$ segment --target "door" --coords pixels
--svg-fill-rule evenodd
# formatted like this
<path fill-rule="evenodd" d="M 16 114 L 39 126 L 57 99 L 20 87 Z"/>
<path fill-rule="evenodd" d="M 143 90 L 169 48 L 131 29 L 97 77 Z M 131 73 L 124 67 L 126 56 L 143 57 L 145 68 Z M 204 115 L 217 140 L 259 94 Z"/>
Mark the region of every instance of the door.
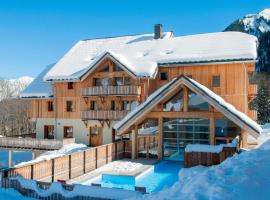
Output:
<path fill-rule="evenodd" d="M 210 120 L 206 118 L 165 118 L 163 121 L 163 159 L 168 160 L 184 161 L 184 154 L 185 148 L 187 144 L 209 144 L 209 128 Z"/>
<path fill-rule="evenodd" d="M 102 129 L 98 127 L 90 127 L 89 132 L 90 132 L 89 137 L 89 145 L 94 147 L 97 146 L 103 145 L 102 144 Z"/>

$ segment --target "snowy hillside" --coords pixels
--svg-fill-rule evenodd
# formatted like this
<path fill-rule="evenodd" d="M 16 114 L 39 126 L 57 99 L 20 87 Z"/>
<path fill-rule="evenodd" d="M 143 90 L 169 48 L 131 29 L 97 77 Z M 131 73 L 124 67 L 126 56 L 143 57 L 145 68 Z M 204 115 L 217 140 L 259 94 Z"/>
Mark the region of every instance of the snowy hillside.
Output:
<path fill-rule="evenodd" d="M 235 31 L 244 32 L 250 34 L 251 34 L 257 37 L 259 42 L 258 51 L 258 62 L 256 66 L 257 71 L 266 71 L 270 74 L 270 8 L 268 8 L 256 14 L 249 14 L 237 20 L 227 27 L 224 31 Z"/>
<path fill-rule="evenodd" d="M 234 22 L 229 26 L 224 30 L 226 31 L 236 31 L 245 32 L 256 36 L 259 38 L 264 33 L 270 31 L 270 8 L 262 11 L 257 14 L 249 14 L 240 19 L 239 19 Z"/>
<path fill-rule="evenodd" d="M 21 91 L 25 89 L 33 80 L 33 78 L 32 77 L 24 76 L 16 79 L 2 80 L 0 80 L 0 100 L 4 98 L 14 97 L 18 97 Z"/>

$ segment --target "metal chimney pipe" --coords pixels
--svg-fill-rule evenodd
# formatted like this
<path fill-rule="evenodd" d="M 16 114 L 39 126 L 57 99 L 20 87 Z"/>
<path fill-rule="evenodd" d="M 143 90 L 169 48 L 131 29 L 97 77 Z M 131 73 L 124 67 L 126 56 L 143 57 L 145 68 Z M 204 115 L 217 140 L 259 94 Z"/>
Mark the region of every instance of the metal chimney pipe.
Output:
<path fill-rule="evenodd" d="M 162 37 L 162 32 L 163 34 L 162 28 L 162 24 L 155 24 L 154 29 L 154 39 L 161 39 Z"/>

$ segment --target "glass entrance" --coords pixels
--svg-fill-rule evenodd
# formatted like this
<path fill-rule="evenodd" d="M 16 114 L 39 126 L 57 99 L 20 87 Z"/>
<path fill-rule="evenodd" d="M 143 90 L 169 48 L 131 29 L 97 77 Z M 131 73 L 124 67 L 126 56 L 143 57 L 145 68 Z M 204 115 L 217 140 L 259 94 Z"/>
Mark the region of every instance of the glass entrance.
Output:
<path fill-rule="evenodd" d="M 207 118 L 165 118 L 163 121 L 163 160 L 173 160 L 184 161 L 184 150 L 187 144 L 209 144 L 209 128 L 210 120 Z"/>

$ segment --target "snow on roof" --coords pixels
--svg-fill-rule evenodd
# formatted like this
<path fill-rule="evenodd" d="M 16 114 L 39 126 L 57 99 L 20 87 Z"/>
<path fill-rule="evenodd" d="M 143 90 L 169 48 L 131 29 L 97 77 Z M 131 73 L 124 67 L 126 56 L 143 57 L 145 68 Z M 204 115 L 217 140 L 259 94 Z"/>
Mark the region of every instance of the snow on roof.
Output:
<path fill-rule="evenodd" d="M 196 94 L 199 90 L 203 95 L 202 97 L 206 100 L 207 98 L 208 103 L 213 104 L 214 102 L 215 106 L 213 106 L 221 112 L 229 112 L 229 115 L 242 122 L 246 125 L 252 129 L 252 133 L 254 137 L 258 137 L 262 130 L 261 126 L 259 125 L 245 114 L 237 110 L 234 106 L 227 102 L 221 97 L 203 85 L 192 79 L 188 77 L 184 76 L 179 77 L 174 79 L 157 90 L 149 96 L 145 102 L 141 104 L 128 114 L 120 121 L 113 126 L 118 131 L 126 125 L 129 121 L 133 120 L 138 116 L 143 114 L 143 112 L 152 107 L 162 99 L 166 95 L 167 91 L 171 86 L 180 82 L 184 84 L 191 89 L 195 89 L 197 90 Z M 226 113 L 224 113 L 226 117 Z"/>
<path fill-rule="evenodd" d="M 53 96 L 52 86 L 51 83 L 47 82 L 44 81 L 43 78 L 48 71 L 53 67 L 53 64 L 48 66 L 31 82 L 31 83 L 26 89 L 21 92 L 20 97 L 23 98 L 48 98 Z"/>
<path fill-rule="evenodd" d="M 46 75 L 44 79 L 48 81 L 57 81 L 69 80 L 78 81 L 83 74 L 84 74 L 94 66 L 102 56 L 108 52 L 116 57 L 131 71 L 138 77 L 154 77 L 156 73 L 159 64 L 168 63 L 207 62 L 216 61 L 255 60 L 257 57 L 257 38 L 248 34 L 237 32 L 223 32 L 174 37 L 171 32 L 167 32 L 162 39 L 153 40 L 153 34 L 149 34 L 130 36 L 80 41 L 63 57 L 55 65 Z"/>

